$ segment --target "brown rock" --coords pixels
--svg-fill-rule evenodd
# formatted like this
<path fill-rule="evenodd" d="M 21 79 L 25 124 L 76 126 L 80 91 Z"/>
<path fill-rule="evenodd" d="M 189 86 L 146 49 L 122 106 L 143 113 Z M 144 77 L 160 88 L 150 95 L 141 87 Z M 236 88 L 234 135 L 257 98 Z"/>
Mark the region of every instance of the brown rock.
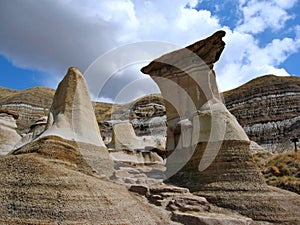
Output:
<path fill-rule="evenodd" d="M 217 224 L 224 225 L 248 225 L 252 223 L 252 221 L 250 218 L 239 216 L 235 216 L 235 217 L 231 215 L 230 216 L 226 215 L 215 214 L 211 215 L 203 214 L 205 215 L 196 215 L 184 213 L 176 212 L 177 213 L 173 213 L 171 219 L 177 222 L 179 222 L 185 225 L 213 225 Z"/>
<path fill-rule="evenodd" d="M 39 138 L 52 136 L 56 136 L 68 140 L 76 141 L 81 154 L 89 165 L 100 174 L 104 174 L 109 177 L 113 172 L 113 163 L 109 156 L 107 149 L 102 140 L 92 104 L 90 98 L 88 88 L 84 77 L 78 69 L 74 67 L 70 67 L 64 79 L 59 84 L 54 96 L 53 102 L 48 117 L 47 125 L 44 132 L 40 136 Z"/>
<path fill-rule="evenodd" d="M 140 198 L 129 192 L 126 187 L 111 182 L 104 178 L 100 178 L 94 173 L 93 169 L 85 160 L 80 151 L 76 142 L 66 140 L 56 137 L 45 137 L 29 144 L 22 148 L 5 157 L 0 157 L 0 223 L 3 224 L 137 224 L 173 224 L 169 217 L 169 213 L 149 205 Z"/>
<path fill-rule="evenodd" d="M 167 182 L 188 188 L 199 195 L 220 206 L 236 210 L 242 214 L 256 220 L 269 221 L 277 223 L 299 223 L 299 214 L 294 212 L 300 207 L 299 196 L 286 192 L 286 204 L 280 204 L 285 199 L 278 189 L 270 189 L 266 184 L 263 177 L 256 166 L 250 153 L 250 141 L 242 128 L 225 107 L 219 94 L 212 64 L 218 60 L 225 45 L 222 39 L 226 32 L 219 31 L 209 37 L 186 48 L 175 51 L 162 56 L 143 68 L 142 72 L 149 74 L 158 85 L 165 100 L 168 127 L 167 138 L 167 150 L 170 152 L 174 151 L 167 159 L 167 167 L 166 176 L 171 178 Z M 206 224 L 198 218 L 192 217 L 189 224 Z M 183 215 L 181 222 L 186 221 Z"/>
<path fill-rule="evenodd" d="M 176 210 L 183 212 L 189 211 L 196 212 L 205 212 L 210 211 L 211 208 L 208 202 L 204 197 L 194 196 L 175 196 L 174 199 L 169 202 L 167 206 L 171 211 L 178 211 Z"/>

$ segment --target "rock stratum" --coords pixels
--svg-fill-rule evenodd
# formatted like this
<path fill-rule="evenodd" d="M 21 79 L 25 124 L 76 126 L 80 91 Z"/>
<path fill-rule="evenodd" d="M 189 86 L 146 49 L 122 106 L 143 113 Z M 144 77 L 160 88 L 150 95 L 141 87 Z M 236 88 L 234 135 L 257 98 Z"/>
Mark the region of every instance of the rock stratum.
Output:
<path fill-rule="evenodd" d="M 273 75 L 266 75 L 257 78 L 235 89 L 223 93 L 225 104 L 229 111 L 233 114 L 244 129 L 250 140 L 254 141 L 267 150 L 273 152 L 288 150 L 293 148 L 290 139 L 295 136 L 299 138 L 300 134 L 299 118 L 300 112 L 300 77 L 284 77 Z M 112 138 L 112 125 L 111 120 L 118 120 L 129 119 L 133 125 L 136 133 L 138 136 L 154 134 L 163 135 L 165 134 L 166 113 L 164 103 L 161 95 L 151 95 L 136 100 L 128 104 L 118 105 L 114 105 L 107 103 L 95 103 L 95 111 L 98 123 L 104 137 Z M 31 126 L 43 116 L 47 116 L 52 103 L 54 94 L 54 90 L 42 87 L 38 87 L 22 91 L 18 91 L 4 88 L 0 88 L 0 104 L 2 109 L 8 109 L 20 115 L 17 121 L 17 132 L 21 134 L 29 132 Z"/>
<path fill-rule="evenodd" d="M 225 46 L 223 39 L 225 31 L 218 31 L 209 37 L 182 49 L 163 55 L 142 69 L 143 73 L 148 73 L 161 89 L 164 103 L 158 98 L 153 102 L 145 99 L 111 109 L 111 105 L 97 104 L 95 114 L 84 77 L 77 68 L 71 67 L 60 84 L 44 112 L 22 129 L 22 140 L 13 139 L 6 155 L 0 157 L 0 223 L 6 224 L 187 224 L 299 224 L 300 196 L 297 194 L 268 186 L 254 161 L 250 151 L 251 143 L 244 130 L 235 117 L 226 107 L 219 93 L 213 68 Z M 6 133 L 16 133 L 16 114 L 6 108 L 15 107 L 16 112 L 21 104 L 16 97 L 20 92 L 2 89 L 4 93 L 0 100 L 4 102 L 1 108 L 1 119 L 10 123 L 1 123 Z M 155 139 L 137 135 L 135 131 L 144 129 L 150 131 L 151 136 L 167 134 L 166 149 Z M 98 126 L 99 118 L 107 120 L 99 124 L 108 128 L 104 133 L 112 132 L 111 137 L 102 136 Z M 160 129 L 167 124 L 167 130 Z M 12 142 L 18 142 L 13 148 Z M 126 119 L 121 119 L 124 112 Z M 128 111 L 126 107 L 134 108 Z M 41 104 L 42 98 L 36 106 Z M 20 114 L 25 115 L 21 109 Z M 51 96 L 48 91 L 46 96 Z M 15 102 L 9 105 L 9 101 Z"/>
<path fill-rule="evenodd" d="M 300 136 L 300 78 L 295 76 L 285 77 L 271 75 L 267 75 L 255 79 L 237 88 L 224 93 L 224 97 L 227 107 L 243 127 L 250 139 L 256 142 L 268 150 L 276 152 L 291 149 L 293 148 L 291 138 Z"/>

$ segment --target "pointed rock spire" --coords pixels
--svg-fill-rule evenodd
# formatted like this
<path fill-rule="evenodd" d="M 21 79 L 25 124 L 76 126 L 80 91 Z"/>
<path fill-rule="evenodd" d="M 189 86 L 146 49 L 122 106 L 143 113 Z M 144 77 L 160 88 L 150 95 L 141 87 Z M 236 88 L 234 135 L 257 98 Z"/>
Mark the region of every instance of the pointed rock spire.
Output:
<path fill-rule="evenodd" d="M 68 140 L 72 140 L 99 146 L 105 146 L 101 137 L 99 129 L 94 112 L 86 82 L 81 72 L 75 67 L 71 67 L 64 78 L 59 84 L 55 94 L 48 118 L 46 129 L 42 136 L 56 135 Z"/>

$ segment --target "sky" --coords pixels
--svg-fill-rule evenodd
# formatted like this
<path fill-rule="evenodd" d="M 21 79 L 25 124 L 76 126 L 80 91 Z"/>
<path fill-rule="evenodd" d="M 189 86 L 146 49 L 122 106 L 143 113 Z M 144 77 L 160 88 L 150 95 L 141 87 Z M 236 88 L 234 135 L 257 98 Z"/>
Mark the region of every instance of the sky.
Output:
<path fill-rule="evenodd" d="M 225 0 L 221 1 L 213 0 L 100 0 L 1 0 L 0 8 L 0 86 L 20 90 L 36 86 L 46 86 L 55 89 L 69 67 L 74 66 L 78 67 L 86 76 L 92 97 L 100 101 L 113 102 L 127 102 L 147 94 L 160 92 L 158 88 L 150 78 L 139 71 L 141 67 L 162 54 L 172 50 L 184 47 L 213 34 L 217 30 L 226 30 L 226 35 L 223 39 L 226 45 L 219 61 L 215 63 L 215 69 L 220 90 L 225 91 L 236 87 L 256 77 L 268 74 L 273 74 L 283 76 L 294 75 L 299 76 L 300 42 L 300 0 Z M 143 53 L 139 53 L 134 57 L 135 49 L 145 47 Z M 98 64 L 97 73 L 93 74 L 89 73 Z"/>

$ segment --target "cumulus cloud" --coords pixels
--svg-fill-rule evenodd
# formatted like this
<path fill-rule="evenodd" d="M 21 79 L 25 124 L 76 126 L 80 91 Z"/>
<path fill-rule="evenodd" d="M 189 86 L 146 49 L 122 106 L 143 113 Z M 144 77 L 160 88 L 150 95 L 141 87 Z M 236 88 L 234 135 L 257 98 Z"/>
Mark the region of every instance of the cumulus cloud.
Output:
<path fill-rule="evenodd" d="M 85 0 L 47 0 L 41 1 L 29 0 L 25 1 L 16 0 L 14 1 L 0 1 L 0 53 L 10 59 L 16 66 L 44 71 L 53 75 L 48 80 L 44 81 L 47 85 L 55 88 L 58 80 L 60 80 L 69 66 L 77 66 L 81 71 L 86 71 L 95 60 L 109 51 L 131 43 L 152 40 L 170 43 L 177 46 L 183 47 L 210 35 L 220 29 L 226 30 L 227 34 L 225 38 L 226 48 L 215 68 L 221 89 L 224 90 L 235 87 L 256 76 L 271 73 L 279 75 L 289 75 L 284 69 L 279 67 L 291 54 L 299 50 L 299 25 L 298 34 L 295 38 L 274 39 L 264 46 L 260 45 L 255 35 L 265 31 L 266 29 L 279 30 L 285 27 L 287 21 L 294 17 L 288 11 L 296 4 L 297 0 L 273 0 L 267 1 L 249 0 L 236 0 L 241 17 L 236 27 L 232 28 L 225 27 L 217 16 L 208 10 L 196 8 L 201 1 L 193 0 L 167 0 L 163 1 L 135 0 Z M 139 72 L 137 66 L 120 71 L 109 69 L 119 63 L 112 62 L 102 64 L 94 78 L 89 77 L 89 84 L 93 96 L 108 101 L 113 101 L 117 98 L 121 101 L 128 101 L 132 98 L 158 91 L 154 83 Z M 101 91 L 97 89 L 98 82 L 106 82 Z M 168 50 L 163 48 L 151 57 L 167 52 Z M 131 50 L 125 57 L 131 57 Z M 107 74 L 113 70 L 114 74 Z M 111 75 L 111 79 L 104 78 Z"/>
<path fill-rule="evenodd" d="M 238 31 L 251 33 L 256 34 L 261 32 L 268 28 L 276 30 L 283 28 L 286 22 L 294 16 L 289 14 L 286 10 L 294 6 L 297 0 L 268 0 L 270 1 L 262 0 L 249 0 L 251 1 L 240 0 L 239 5 L 240 9 L 243 13 L 243 17 L 240 21 L 240 25 L 236 28 Z"/>
<path fill-rule="evenodd" d="M 300 47 L 300 40 L 296 38 L 294 39 L 289 38 L 279 39 L 275 39 L 270 43 L 263 47 L 259 47 L 258 41 L 250 34 L 227 30 L 227 35 L 224 39 L 227 44 L 221 59 L 216 65 L 216 69 L 219 75 L 218 80 L 221 85 L 221 89 L 223 91 L 234 88 L 248 81 L 258 75 L 271 74 L 275 74 L 281 76 L 289 76 L 288 72 L 283 68 L 278 68 L 278 66 L 288 58 L 292 54 L 298 51 Z"/>

